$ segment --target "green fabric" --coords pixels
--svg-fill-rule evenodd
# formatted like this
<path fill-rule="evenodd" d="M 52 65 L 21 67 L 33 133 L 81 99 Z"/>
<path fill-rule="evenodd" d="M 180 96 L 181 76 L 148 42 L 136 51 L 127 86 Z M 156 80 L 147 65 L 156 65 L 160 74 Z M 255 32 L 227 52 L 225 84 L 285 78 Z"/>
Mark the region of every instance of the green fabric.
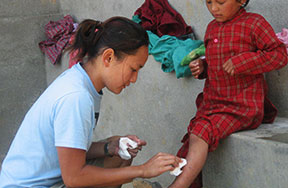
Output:
<path fill-rule="evenodd" d="M 175 71 L 177 79 L 178 78 L 190 76 L 192 74 L 188 65 L 186 66 L 181 66 L 181 61 L 188 53 L 197 48 L 203 44 L 203 41 L 199 40 L 185 39 L 187 40 L 181 40 L 174 36 L 164 35 L 160 37 L 150 31 L 147 31 L 149 38 L 150 43 L 149 44 L 149 54 L 154 56 L 155 60 L 162 63 L 161 67 L 164 72 L 170 72 Z"/>
<path fill-rule="evenodd" d="M 197 40 L 188 39 L 184 40 L 178 39 L 177 37 L 168 35 L 164 35 L 161 37 L 147 30 L 147 33 L 149 37 L 149 54 L 153 56 L 155 60 L 161 63 L 162 63 L 161 68 L 164 72 L 170 72 L 175 71 L 177 79 L 178 78 L 191 76 L 192 74 L 188 65 L 181 66 L 181 62 L 183 58 L 193 50 L 198 48 L 199 47 L 203 44 L 203 41 Z M 134 15 L 132 18 L 133 21 L 137 23 L 141 23 L 141 20 L 138 15 Z"/>
<path fill-rule="evenodd" d="M 138 15 L 134 15 L 132 18 L 132 22 L 133 21 L 139 24 L 140 22 L 141 24 L 141 20 Z"/>
<path fill-rule="evenodd" d="M 204 55 L 205 55 L 205 47 L 203 43 L 201 46 L 193 50 L 187 55 L 183 58 L 181 62 L 181 66 L 189 65 L 190 62 Z"/>

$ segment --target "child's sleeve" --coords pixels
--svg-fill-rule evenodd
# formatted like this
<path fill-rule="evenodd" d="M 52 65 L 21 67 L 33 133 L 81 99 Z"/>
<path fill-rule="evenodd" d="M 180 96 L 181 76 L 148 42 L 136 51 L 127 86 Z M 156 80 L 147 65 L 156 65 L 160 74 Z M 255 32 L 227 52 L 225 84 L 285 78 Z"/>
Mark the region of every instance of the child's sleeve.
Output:
<path fill-rule="evenodd" d="M 245 52 L 238 55 L 234 56 L 227 61 L 232 61 L 235 68 L 235 74 L 259 74 L 281 68 L 286 65 L 288 60 L 286 48 L 284 44 L 280 42 L 270 24 L 262 17 L 256 22 L 255 26 L 252 31 L 252 40 L 256 47 L 256 52 Z"/>

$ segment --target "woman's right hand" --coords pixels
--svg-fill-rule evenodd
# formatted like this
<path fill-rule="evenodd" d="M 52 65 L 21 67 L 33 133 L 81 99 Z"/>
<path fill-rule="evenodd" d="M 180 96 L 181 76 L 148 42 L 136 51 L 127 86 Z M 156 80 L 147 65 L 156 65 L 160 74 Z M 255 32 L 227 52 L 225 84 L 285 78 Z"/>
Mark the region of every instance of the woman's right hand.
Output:
<path fill-rule="evenodd" d="M 193 78 L 198 78 L 199 75 L 204 71 L 204 67 L 202 59 L 199 58 L 195 60 L 190 62 L 189 65 L 190 71 L 191 69 L 192 75 L 195 77 Z"/>
<path fill-rule="evenodd" d="M 150 178 L 158 176 L 167 171 L 171 171 L 176 167 L 178 167 L 181 160 L 179 157 L 166 153 L 159 153 L 154 156 L 148 161 L 142 165 L 141 164 L 142 171 L 143 169 L 143 174 L 142 178 Z"/>

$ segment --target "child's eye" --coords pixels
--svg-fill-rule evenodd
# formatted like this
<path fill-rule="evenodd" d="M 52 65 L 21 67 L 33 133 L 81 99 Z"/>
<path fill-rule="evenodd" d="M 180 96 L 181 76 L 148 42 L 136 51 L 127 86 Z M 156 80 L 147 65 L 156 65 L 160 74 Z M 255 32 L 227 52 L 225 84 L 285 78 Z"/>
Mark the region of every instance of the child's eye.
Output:
<path fill-rule="evenodd" d="M 132 72 L 137 72 L 137 70 L 132 68 L 131 67 Z"/>
<path fill-rule="evenodd" d="M 211 1 L 207 0 L 206 2 L 207 4 L 211 4 Z"/>
<path fill-rule="evenodd" d="M 218 4 L 222 5 L 227 1 L 217 1 Z"/>

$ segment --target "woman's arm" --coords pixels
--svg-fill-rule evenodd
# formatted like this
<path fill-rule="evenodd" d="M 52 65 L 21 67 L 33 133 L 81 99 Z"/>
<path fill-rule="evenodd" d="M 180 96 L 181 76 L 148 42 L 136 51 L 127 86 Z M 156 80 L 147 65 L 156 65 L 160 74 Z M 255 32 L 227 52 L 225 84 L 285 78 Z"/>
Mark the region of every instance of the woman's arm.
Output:
<path fill-rule="evenodd" d="M 132 166 L 120 168 L 111 168 L 107 169 L 94 166 L 90 165 L 86 165 L 86 150 L 62 147 L 57 147 L 58 154 L 61 171 L 63 180 L 66 186 L 71 187 L 75 187 L 100 186 L 111 186 L 123 184 L 132 181 L 135 177 L 149 178 L 157 176 L 167 171 L 173 170 L 179 164 L 180 160 L 178 157 L 169 154 L 163 153 L 159 153 L 153 157 L 143 165 L 136 166 Z"/>
<path fill-rule="evenodd" d="M 119 156 L 118 152 L 119 150 L 119 141 L 121 137 L 122 136 L 114 136 L 107 138 L 107 139 L 92 143 L 86 155 L 87 158 L 85 159 L 92 159 L 101 157 L 105 157 L 106 155 L 104 151 L 105 144 L 108 144 L 108 151 L 107 151 L 110 156 Z M 132 149 L 128 149 L 128 151 L 130 154 L 132 158 L 136 157 L 138 151 L 142 149 L 143 148 L 141 147 L 146 145 L 146 141 L 140 139 L 135 135 L 128 135 L 124 137 L 127 137 L 136 142 L 138 146 L 137 147 L 137 148 Z"/>

